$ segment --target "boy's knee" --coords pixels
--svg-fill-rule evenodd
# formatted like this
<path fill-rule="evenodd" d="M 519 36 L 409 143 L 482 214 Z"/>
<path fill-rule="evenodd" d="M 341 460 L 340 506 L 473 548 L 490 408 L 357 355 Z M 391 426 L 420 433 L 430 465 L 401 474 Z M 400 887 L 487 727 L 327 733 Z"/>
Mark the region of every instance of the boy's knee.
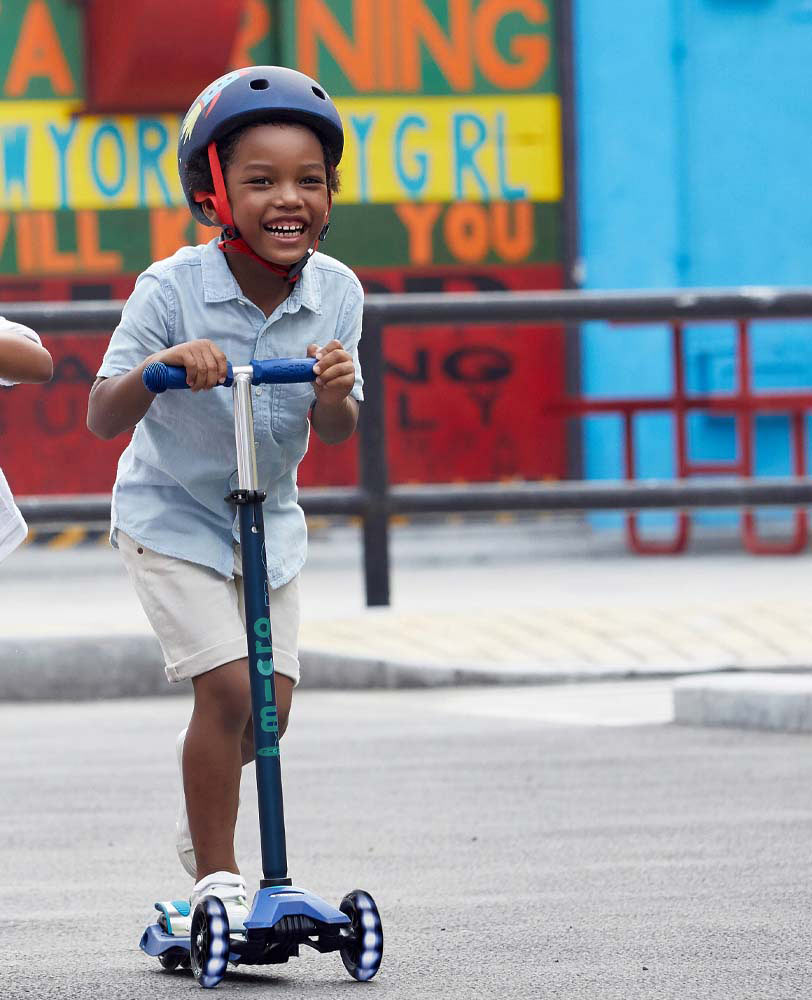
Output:
<path fill-rule="evenodd" d="M 287 728 L 290 712 L 290 703 L 286 704 L 280 704 L 277 706 L 278 712 L 277 716 L 278 722 L 278 735 L 280 739 L 283 736 Z M 250 713 L 246 724 L 243 737 L 243 742 L 244 750 L 253 750 L 253 719 Z"/>
<path fill-rule="evenodd" d="M 242 731 L 251 715 L 251 698 L 250 683 L 247 666 L 247 660 L 239 660 L 224 665 L 194 679 L 195 697 L 195 708 L 217 716 L 224 727 Z"/>

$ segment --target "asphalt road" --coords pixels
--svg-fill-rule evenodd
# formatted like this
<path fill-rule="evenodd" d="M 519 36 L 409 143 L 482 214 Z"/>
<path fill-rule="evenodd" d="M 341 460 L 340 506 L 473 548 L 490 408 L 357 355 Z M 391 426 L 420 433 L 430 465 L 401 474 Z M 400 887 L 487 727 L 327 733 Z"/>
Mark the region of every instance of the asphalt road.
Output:
<path fill-rule="evenodd" d="M 295 881 L 335 902 L 357 885 L 372 891 L 382 911 L 386 941 L 382 971 L 370 986 L 350 981 L 338 957 L 308 954 L 276 969 L 231 970 L 219 992 L 249 997 L 501 998 L 766 1000 L 810 995 L 811 758 L 809 737 L 669 726 L 669 688 L 663 681 L 572 688 L 481 689 L 355 693 L 301 692 L 283 752 L 290 868 Z M 6 998 L 135 1000 L 194 995 L 199 988 L 188 973 L 166 973 L 136 948 L 153 900 L 187 894 L 189 884 L 174 855 L 172 839 L 176 798 L 173 738 L 188 716 L 189 701 L 174 699 L 0 706 L 0 838 L 3 875 L 0 886 L 0 995 Z M 240 858 L 252 889 L 260 872 L 252 776 L 246 774 L 238 838 Z"/>

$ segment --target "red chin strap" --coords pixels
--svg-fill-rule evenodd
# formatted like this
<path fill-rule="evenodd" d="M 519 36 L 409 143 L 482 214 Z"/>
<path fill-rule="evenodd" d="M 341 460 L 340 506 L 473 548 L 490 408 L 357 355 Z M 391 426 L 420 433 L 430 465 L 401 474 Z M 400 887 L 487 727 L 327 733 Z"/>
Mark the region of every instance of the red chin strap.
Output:
<path fill-rule="evenodd" d="M 241 253 L 251 258 L 274 273 L 285 277 L 291 284 L 296 282 L 305 266 L 323 238 L 329 225 L 329 216 L 332 205 L 332 196 L 328 186 L 328 219 L 313 245 L 301 259 L 288 267 L 278 265 L 259 256 L 241 236 L 235 225 L 225 186 L 223 175 L 215 143 L 211 142 L 207 148 L 209 162 L 215 193 L 195 192 L 194 199 L 199 204 L 210 198 L 223 227 L 218 244 L 219 249 L 225 253 Z"/>

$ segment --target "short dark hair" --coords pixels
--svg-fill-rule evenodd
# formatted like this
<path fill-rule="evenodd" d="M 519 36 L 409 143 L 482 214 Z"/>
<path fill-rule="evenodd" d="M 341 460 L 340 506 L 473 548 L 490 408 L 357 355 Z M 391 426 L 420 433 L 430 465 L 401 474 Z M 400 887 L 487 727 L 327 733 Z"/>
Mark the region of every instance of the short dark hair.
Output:
<path fill-rule="evenodd" d="M 294 122 L 274 117 L 260 119 L 238 127 L 227 133 L 216 141 L 216 145 L 221 167 L 224 174 L 232 159 L 239 140 L 246 131 L 259 125 L 282 125 L 299 124 L 309 129 L 304 123 Z M 203 149 L 189 160 L 187 167 L 188 185 L 193 192 L 213 192 L 214 186 L 209 163 L 207 149 Z M 318 133 L 313 130 L 322 147 L 329 191 L 336 195 L 340 189 L 340 180 L 337 168 L 327 144 Z"/>

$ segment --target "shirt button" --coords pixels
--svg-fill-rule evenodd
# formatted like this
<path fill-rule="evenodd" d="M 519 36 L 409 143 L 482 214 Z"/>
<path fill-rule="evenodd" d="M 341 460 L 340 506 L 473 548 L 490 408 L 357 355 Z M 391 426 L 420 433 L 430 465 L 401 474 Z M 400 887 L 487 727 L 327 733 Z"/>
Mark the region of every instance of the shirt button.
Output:
<path fill-rule="evenodd" d="M 261 396 L 262 394 L 262 387 L 256 387 L 255 392 L 256 396 Z"/>

